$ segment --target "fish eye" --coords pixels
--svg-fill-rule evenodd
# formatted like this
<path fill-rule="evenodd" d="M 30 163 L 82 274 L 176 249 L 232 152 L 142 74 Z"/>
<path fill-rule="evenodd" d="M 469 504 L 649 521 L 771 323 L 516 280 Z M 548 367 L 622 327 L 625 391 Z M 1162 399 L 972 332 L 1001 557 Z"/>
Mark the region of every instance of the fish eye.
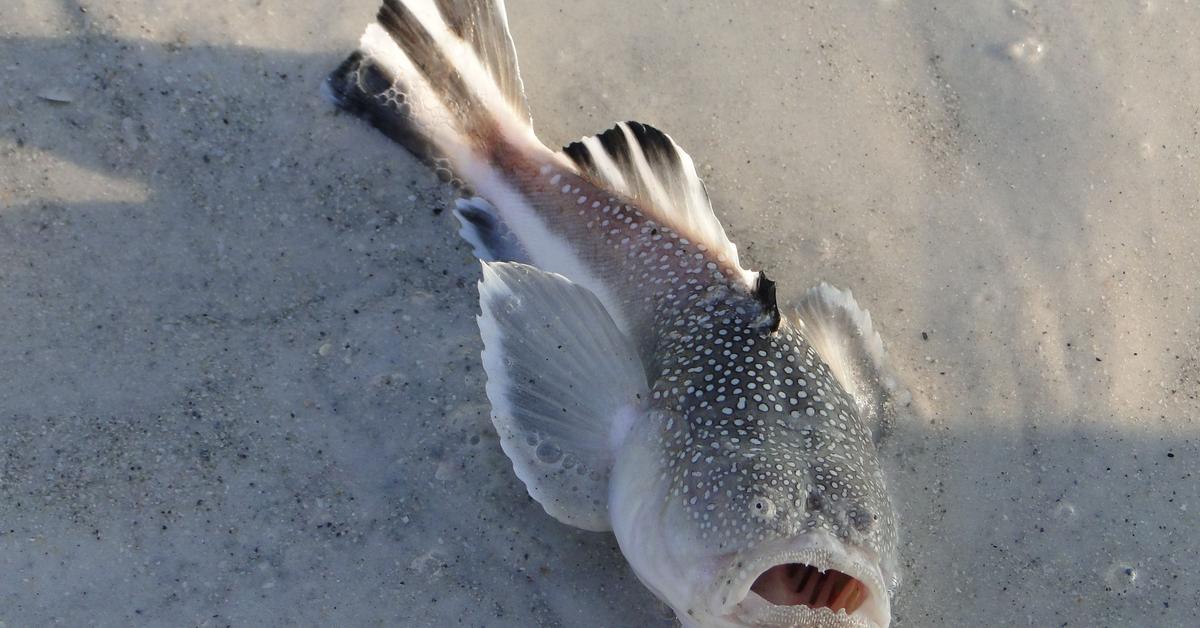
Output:
<path fill-rule="evenodd" d="M 752 514 L 755 518 L 766 521 L 774 518 L 776 514 L 776 507 L 773 501 L 767 497 L 763 496 L 759 496 L 751 502 Z"/>

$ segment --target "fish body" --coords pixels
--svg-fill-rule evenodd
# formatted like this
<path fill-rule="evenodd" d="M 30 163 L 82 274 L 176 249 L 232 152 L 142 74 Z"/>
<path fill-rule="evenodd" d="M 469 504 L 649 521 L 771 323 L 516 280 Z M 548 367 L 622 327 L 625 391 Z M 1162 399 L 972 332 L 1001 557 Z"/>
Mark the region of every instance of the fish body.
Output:
<path fill-rule="evenodd" d="M 875 435 L 905 396 L 888 367 L 872 321 L 849 294 L 821 283 L 790 307 L 781 307 L 766 275 L 745 269 L 714 213 L 691 159 L 670 137 L 650 126 L 630 121 L 556 151 L 540 143 L 531 127 L 502 2 L 490 0 L 387 0 L 352 55 L 326 81 L 327 94 L 342 108 L 364 118 L 462 189 L 472 191 L 455 204 L 463 235 L 483 262 L 479 321 L 492 417 L 505 452 L 532 496 L 556 519 L 588 530 L 611 530 L 639 580 L 673 608 L 684 626 L 888 626 L 891 597 L 898 583 L 896 523 L 875 448 Z"/>

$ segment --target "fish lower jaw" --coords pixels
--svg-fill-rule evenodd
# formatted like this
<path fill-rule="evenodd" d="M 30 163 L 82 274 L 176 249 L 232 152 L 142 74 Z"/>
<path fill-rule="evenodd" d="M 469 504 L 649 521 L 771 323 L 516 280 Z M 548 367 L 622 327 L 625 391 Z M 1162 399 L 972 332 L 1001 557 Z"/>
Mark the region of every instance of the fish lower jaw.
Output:
<path fill-rule="evenodd" d="M 880 628 L 880 625 L 864 617 L 848 614 L 845 609 L 834 611 L 828 608 L 819 608 L 815 609 L 801 606 L 776 606 L 753 594 L 742 604 L 743 610 L 738 615 L 738 619 L 746 625 L 766 627 L 773 626 L 783 627 L 808 626 L 815 628 Z"/>
<path fill-rule="evenodd" d="M 727 592 L 725 599 L 729 614 L 747 626 L 789 626 L 800 625 L 820 627 L 886 628 L 890 623 L 890 605 L 880 568 L 861 551 L 845 548 L 825 534 L 817 538 L 804 539 L 789 549 L 764 553 L 755 560 L 746 561 L 731 579 L 738 584 Z"/>

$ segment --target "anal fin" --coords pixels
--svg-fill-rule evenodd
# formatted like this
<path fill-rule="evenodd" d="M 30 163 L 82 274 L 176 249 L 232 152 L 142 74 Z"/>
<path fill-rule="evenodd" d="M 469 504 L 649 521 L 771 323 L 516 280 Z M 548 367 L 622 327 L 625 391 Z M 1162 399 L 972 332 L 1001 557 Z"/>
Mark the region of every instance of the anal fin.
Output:
<path fill-rule="evenodd" d="M 874 329 L 870 314 L 859 306 L 850 292 L 840 290 L 824 282 L 809 290 L 796 306 L 795 313 L 800 323 L 803 336 L 809 341 L 856 404 L 860 415 L 877 439 L 887 429 L 899 410 L 911 403 L 911 397 L 887 363 L 882 341 Z"/>
<path fill-rule="evenodd" d="M 646 378 L 633 343 L 618 328 L 595 294 L 563 277 L 523 264 L 504 262 L 484 263 L 480 289 L 481 314 L 478 320 L 484 346 L 483 359 L 493 420 L 504 450 L 531 496 L 551 515 L 565 523 L 589 530 L 610 530 L 608 511 L 608 482 L 616 448 L 630 426 L 641 414 L 647 388 Z"/>

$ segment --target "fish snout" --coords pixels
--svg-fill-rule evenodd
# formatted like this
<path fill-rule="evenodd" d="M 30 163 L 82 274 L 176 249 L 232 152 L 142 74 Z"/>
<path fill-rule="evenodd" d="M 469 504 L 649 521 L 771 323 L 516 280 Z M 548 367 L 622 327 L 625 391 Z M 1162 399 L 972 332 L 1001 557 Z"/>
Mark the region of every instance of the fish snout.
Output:
<path fill-rule="evenodd" d="M 732 588 L 726 589 L 725 616 L 741 626 L 807 626 L 869 628 L 886 628 L 890 623 L 890 598 L 878 555 L 867 549 L 845 544 L 824 531 L 813 531 L 759 548 L 756 558 L 743 561 L 733 567 L 738 575 L 731 577 Z"/>

